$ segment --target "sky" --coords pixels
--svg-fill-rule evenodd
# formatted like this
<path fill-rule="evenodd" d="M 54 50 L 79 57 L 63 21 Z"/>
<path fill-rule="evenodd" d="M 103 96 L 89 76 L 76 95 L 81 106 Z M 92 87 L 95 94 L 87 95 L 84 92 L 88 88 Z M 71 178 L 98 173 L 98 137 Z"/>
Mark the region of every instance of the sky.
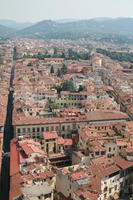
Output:
<path fill-rule="evenodd" d="M 8 19 L 15 20 L 20 22 L 24 22 L 26 21 L 31 22 L 35 22 L 48 19 L 54 19 L 52 20 L 63 19 L 86 19 L 98 17 L 133 17 L 133 0 L 0 0 L 0 19 Z"/>

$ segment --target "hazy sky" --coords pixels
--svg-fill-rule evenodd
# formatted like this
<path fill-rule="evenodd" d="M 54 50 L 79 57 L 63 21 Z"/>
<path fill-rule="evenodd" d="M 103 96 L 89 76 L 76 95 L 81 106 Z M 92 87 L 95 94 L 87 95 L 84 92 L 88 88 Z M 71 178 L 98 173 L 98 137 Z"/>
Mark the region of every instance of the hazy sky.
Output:
<path fill-rule="evenodd" d="M 74 18 L 81 19 L 97 17 L 133 17 L 133 0 L 0 0 L 0 19 L 13 19 L 19 21 L 33 21 L 35 22 L 40 20 L 49 19 L 59 19 Z"/>

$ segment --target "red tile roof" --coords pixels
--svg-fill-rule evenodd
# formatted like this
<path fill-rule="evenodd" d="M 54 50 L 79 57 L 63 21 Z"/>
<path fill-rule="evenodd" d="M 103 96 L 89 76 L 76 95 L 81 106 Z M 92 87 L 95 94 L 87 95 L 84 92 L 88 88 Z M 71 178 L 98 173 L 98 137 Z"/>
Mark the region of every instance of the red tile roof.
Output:
<path fill-rule="evenodd" d="M 115 156 L 114 158 L 113 156 L 113 160 L 116 165 L 123 169 L 127 169 L 128 168 L 133 167 L 133 162 L 132 161 L 128 161 L 123 158 L 119 156 Z"/>
<path fill-rule="evenodd" d="M 97 196 L 99 196 L 97 194 L 87 190 L 88 189 L 83 190 L 79 190 L 81 189 L 77 190 L 78 191 L 74 192 L 76 196 L 79 196 L 77 197 L 81 200 L 83 199 L 90 200 L 97 200 Z"/>
<path fill-rule="evenodd" d="M 74 140 L 70 139 L 65 138 L 64 141 L 64 145 L 67 146 L 72 146 L 73 145 L 73 141 Z"/>
<path fill-rule="evenodd" d="M 64 144 L 64 139 L 62 137 L 58 137 L 58 145 L 60 145 Z"/>
<path fill-rule="evenodd" d="M 45 132 L 43 133 L 44 139 L 44 140 L 53 139 L 58 139 L 58 136 L 56 132 Z"/>
<path fill-rule="evenodd" d="M 18 171 L 20 170 L 19 167 L 19 157 L 16 144 L 15 141 L 15 140 L 14 138 L 11 142 L 10 147 L 11 151 L 10 149 L 10 176 L 12 176 L 20 172 Z"/>
<path fill-rule="evenodd" d="M 87 174 L 86 175 L 84 171 L 76 171 L 78 172 L 73 172 L 71 175 L 71 176 L 74 180 L 78 180 L 87 178 L 88 177 Z"/>
<path fill-rule="evenodd" d="M 16 174 L 10 178 L 10 194 L 8 195 L 10 195 L 9 199 L 11 200 L 16 197 L 23 195 L 22 194 L 21 188 L 22 180 L 20 173 Z"/>
<path fill-rule="evenodd" d="M 26 144 L 27 145 L 23 145 L 22 148 L 26 155 L 31 155 L 29 154 L 33 153 L 33 151 L 31 147 Z"/>

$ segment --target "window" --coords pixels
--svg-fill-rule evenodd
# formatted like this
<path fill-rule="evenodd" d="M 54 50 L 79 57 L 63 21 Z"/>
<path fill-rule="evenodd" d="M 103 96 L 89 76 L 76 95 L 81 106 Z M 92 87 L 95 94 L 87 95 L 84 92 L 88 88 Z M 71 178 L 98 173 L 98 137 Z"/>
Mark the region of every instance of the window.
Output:
<path fill-rule="evenodd" d="M 53 125 L 52 127 L 51 125 L 51 131 L 55 130 L 54 129 Z"/>
<path fill-rule="evenodd" d="M 109 147 L 109 152 L 111 152 L 111 147 Z"/>
<path fill-rule="evenodd" d="M 20 128 L 19 129 L 18 127 L 17 132 L 20 133 Z"/>
<path fill-rule="evenodd" d="M 112 189 L 113 188 L 109 188 L 109 193 L 111 193 Z"/>
<path fill-rule="evenodd" d="M 32 131 L 35 132 L 35 128 L 33 128 Z"/>
<path fill-rule="evenodd" d="M 115 185 L 115 190 L 117 190 L 117 185 Z"/>
<path fill-rule="evenodd" d="M 56 131 L 58 131 L 58 126 L 56 126 Z"/>
<path fill-rule="evenodd" d="M 46 131 L 49 131 L 49 127 L 46 127 Z"/>
<path fill-rule="evenodd" d="M 30 132 L 30 128 L 28 128 L 27 131 Z"/>
<path fill-rule="evenodd" d="M 25 128 L 23 128 L 23 133 L 25 133 Z"/>
<path fill-rule="evenodd" d="M 41 131 L 40 130 L 39 126 L 37 129 L 37 132 Z"/>
<path fill-rule="evenodd" d="M 94 157 L 94 154 L 92 152 L 91 156 Z"/>
<path fill-rule="evenodd" d="M 41 131 L 44 132 L 44 127 L 41 127 Z"/>
<path fill-rule="evenodd" d="M 51 194 L 47 194 L 43 196 L 45 196 L 45 199 L 50 198 L 51 198 Z"/>
<path fill-rule="evenodd" d="M 48 154 L 49 150 L 49 147 L 47 142 L 46 147 L 46 151 Z"/>
<path fill-rule="evenodd" d="M 99 155 L 99 152 L 96 152 L 96 155 Z"/>
<path fill-rule="evenodd" d="M 56 153 L 56 143 L 54 143 L 54 145 L 53 152 Z"/>
<path fill-rule="evenodd" d="M 62 131 L 65 131 L 65 126 L 62 126 Z"/>
<path fill-rule="evenodd" d="M 73 124 L 73 129 L 76 129 L 76 124 Z"/>
<path fill-rule="evenodd" d="M 105 187 L 104 190 L 105 193 L 107 191 L 107 187 Z"/>

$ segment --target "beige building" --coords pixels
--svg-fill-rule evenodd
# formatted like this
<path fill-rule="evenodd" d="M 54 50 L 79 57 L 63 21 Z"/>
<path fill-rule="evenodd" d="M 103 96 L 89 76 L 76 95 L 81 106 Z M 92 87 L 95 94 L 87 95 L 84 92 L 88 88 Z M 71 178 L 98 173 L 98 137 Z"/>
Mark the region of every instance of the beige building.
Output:
<path fill-rule="evenodd" d="M 62 91 L 61 94 L 61 96 L 57 101 L 58 104 L 63 107 L 71 107 L 69 106 L 74 107 L 80 107 L 82 104 L 82 100 L 88 99 L 87 98 L 87 92 L 80 92 L 78 93 L 74 92 Z"/>
<path fill-rule="evenodd" d="M 42 145 L 44 150 L 47 154 L 53 153 L 57 153 L 58 147 L 58 136 L 56 132 L 50 132 L 52 133 L 48 132 L 44 132 L 43 135 Z"/>
<path fill-rule="evenodd" d="M 96 123 L 94 124 L 105 123 L 109 123 L 126 122 L 124 121 L 128 120 L 128 116 L 126 114 L 119 112 L 101 112 L 93 111 L 95 112 L 90 112 L 86 115 L 82 115 L 78 117 L 63 117 L 43 118 L 29 117 L 19 118 L 13 121 L 14 135 L 15 136 L 28 135 L 32 138 L 39 138 L 39 139 L 43 137 L 42 133 L 45 131 L 46 132 L 56 131 L 58 134 L 64 138 L 65 137 L 67 138 L 72 137 L 72 133 L 73 131 L 77 131 L 80 125 L 84 125 L 91 124 Z M 99 129 L 96 124 L 95 128 L 96 127 Z"/>

